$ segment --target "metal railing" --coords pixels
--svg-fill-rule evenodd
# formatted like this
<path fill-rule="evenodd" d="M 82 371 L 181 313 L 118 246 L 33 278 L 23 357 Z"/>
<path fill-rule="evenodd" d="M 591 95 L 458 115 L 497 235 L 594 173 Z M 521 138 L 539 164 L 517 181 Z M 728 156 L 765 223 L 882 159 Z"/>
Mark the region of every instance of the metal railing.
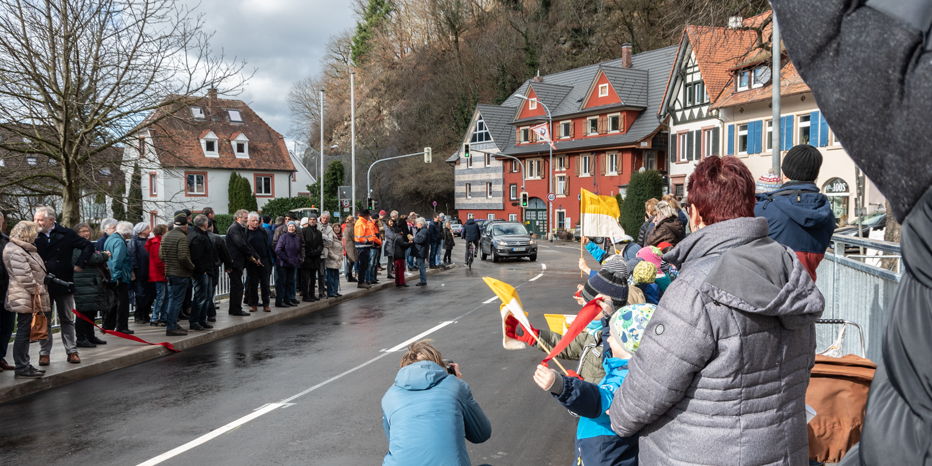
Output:
<path fill-rule="evenodd" d="M 870 239 L 839 235 L 833 235 L 834 251 L 827 253 L 817 270 L 817 285 L 826 300 L 822 319 L 839 319 L 855 322 L 861 326 L 865 340 L 867 358 L 878 364 L 881 359 L 881 345 L 887 312 L 892 304 L 897 287 L 901 279 L 900 266 L 900 244 Z M 840 329 L 834 326 L 817 326 L 817 347 L 821 350 L 831 345 Z M 854 337 L 845 339 L 843 354 L 860 354 L 858 338 Z M 892 259 L 896 262 L 893 271 L 876 266 L 880 259 Z M 846 254 L 846 246 L 862 248 L 877 254 Z"/>

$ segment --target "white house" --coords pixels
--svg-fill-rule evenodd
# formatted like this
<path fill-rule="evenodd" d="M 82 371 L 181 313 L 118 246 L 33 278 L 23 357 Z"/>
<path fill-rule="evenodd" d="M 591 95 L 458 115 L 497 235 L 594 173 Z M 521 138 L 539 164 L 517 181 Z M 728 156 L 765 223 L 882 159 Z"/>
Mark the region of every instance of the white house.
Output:
<path fill-rule="evenodd" d="M 136 129 L 137 144 L 124 150 L 124 164 L 129 167 L 138 162 L 143 175 L 141 181 L 144 211 L 150 224 L 167 223 L 175 211 L 187 208 L 196 213 L 211 206 L 217 214 L 228 214 L 228 182 L 233 171 L 249 180 L 260 210 L 266 202 L 277 197 L 310 196 L 306 186 L 316 182 L 308 171 L 287 149 L 283 136 L 272 128 L 241 100 L 219 99 L 212 89 L 206 97 L 189 99 L 184 105 L 165 106 L 154 113 L 160 117 L 160 112 L 172 112 L 171 116 L 148 125 L 144 124 Z M 157 121 L 151 115 L 146 121 Z"/>

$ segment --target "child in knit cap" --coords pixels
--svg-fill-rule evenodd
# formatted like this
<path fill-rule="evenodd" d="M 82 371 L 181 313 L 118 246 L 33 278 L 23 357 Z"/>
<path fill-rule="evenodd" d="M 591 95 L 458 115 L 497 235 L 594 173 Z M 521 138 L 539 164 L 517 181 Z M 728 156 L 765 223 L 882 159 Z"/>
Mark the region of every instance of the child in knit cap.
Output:
<path fill-rule="evenodd" d="M 654 263 L 645 260 L 640 262 L 636 265 L 632 274 L 629 280 L 635 287 L 642 291 L 645 296 L 647 303 L 654 304 L 658 304 L 662 294 L 661 287 L 655 283 L 657 275 L 657 268 Z"/>
<path fill-rule="evenodd" d="M 534 378 L 539 387 L 550 392 L 559 403 L 579 416 L 575 446 L 576 458 L 574 464 L 593 465 L 619 465 L 632 466 L 637 465 L 638 437 L 620 437 L 612 430 L 609 417 L 606 413 L 612 402 L 614 393 L 621 385 L 628 372 L 628 361 L 637 350 L 643 334 L 656 306 L 651 304 L 636 304 L 623 307 L 614 313 L 609 323 L 611 353 L 604 358 L 605 375 L 597 384 L 570 377 L 565 377 L 542 365 L 537 366 Z M 605 310 L 610 304 L 603 301 L 599 303 Z"/>

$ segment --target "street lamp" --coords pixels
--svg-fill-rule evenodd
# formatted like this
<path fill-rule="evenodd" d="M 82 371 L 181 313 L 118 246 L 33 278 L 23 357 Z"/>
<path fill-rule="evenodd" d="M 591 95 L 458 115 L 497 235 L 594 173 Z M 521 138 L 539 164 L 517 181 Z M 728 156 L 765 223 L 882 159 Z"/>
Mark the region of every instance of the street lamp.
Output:
<path fill-rule="evenodd" d="M 553 213 L 553 203 L 549 198 L 549 194 L 553 192 L 553 142 L 552 119 L 552 114 L 547 106 L 536 98 L 529 98 L 523 95 L 517 95 L 515 96 L 523 100 L 536 102 L 543 106 L 546 112 L 548 120 L 548 132 L 550 140 L 549 149 L 549 166 L 548 189 L 548 194 L 549 212 L 548 210 L 549 226 L 548 237 L 552 243 L 553 239 Z"/>

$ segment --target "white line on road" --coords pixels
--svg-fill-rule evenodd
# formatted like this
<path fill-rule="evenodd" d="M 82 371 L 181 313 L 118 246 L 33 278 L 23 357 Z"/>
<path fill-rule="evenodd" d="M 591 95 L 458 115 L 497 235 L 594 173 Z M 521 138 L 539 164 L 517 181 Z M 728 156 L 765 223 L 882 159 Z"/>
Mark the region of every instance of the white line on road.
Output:
<path fill-rule="evenodd" d="M 542 277 L 543 275 L 543 273 L 537 275 L 528 281 L 535 281 Z"/>
<path fill-rule="evenodd" d="M 489 304 L 497 300 L 498 299 L 497 295 L 496 297 L 493 297 L 483 302 L 483 304 Z"/>
<path fill-rule="evenodd" d="M 541 263 L 542 269 L 542 270 L 546 270 L 547 268 L 545 263 Z"/>
<path fill-rule="evenodd" d="M 426 336 L 450 324 L 454 323 L 454 321 L 446 321 L 396 346 L 390 349 L 386 350 L 386 353 L 396 352 L 406 348 L 409 344 L 422 339 Z"/>

